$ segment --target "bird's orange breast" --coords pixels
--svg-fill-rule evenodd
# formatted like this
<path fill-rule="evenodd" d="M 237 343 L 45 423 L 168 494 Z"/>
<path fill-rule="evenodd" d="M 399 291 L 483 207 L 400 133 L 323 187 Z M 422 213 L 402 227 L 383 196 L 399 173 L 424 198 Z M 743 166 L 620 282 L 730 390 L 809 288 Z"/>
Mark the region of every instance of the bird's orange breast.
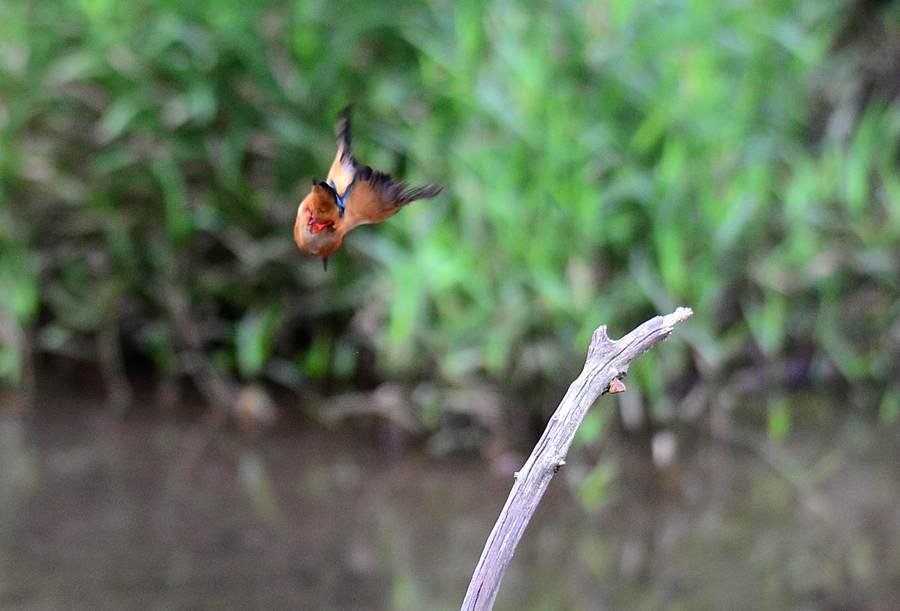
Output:
<path fill-rule="evenodd" d="M 338 250 L 341 246 L 343 234 L 342 228 L 335 226 L 335 222 L 331 220 L 320 220 L 313 217 L 306 209 L 305 205 L 301 204 L 294 224 L 293 233 L 295 242 L 300 249 L 309 254 L 317 256 L 329 256 Z"/>

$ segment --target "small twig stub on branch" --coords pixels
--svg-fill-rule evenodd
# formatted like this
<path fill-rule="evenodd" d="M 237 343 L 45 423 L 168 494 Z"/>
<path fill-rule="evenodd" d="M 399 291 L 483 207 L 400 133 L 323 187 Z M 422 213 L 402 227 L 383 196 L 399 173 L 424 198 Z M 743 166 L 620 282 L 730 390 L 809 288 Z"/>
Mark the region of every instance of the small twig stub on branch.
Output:
<path fill-rule="evenodd" d="M 488 538 L 469 585 L 462 607 L 466 611 L 491 609 L 498 592 L 501 580 L 523 533 L 553 476 L 565 463 L 565 457 L 577 430 L 590 407 L 601 394 L 626 392 L 622 380 L 631 362 L 671 334 L 675 326 L 692 315 L 691 308 L 679 307 L 673 313 L 653 318 L 618 340 L 609 340 L 605 326 L 601 326 L 594 332 L 583 370 L 573 382 L 549 422 L 543 434 L 522 469 L 517 472 L 510 494 Z"/>

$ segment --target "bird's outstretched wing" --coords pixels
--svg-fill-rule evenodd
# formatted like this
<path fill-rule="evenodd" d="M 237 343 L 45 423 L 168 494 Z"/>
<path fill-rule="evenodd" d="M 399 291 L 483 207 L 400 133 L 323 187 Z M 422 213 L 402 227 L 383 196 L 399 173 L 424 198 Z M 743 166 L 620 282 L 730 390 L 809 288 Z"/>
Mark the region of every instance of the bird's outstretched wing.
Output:
<path fill-rule="evenodd" d="M 336 125 L 337 139 L 337 152 L 328 174 L 328 181 L 333 185 L 337 193 L 344 194 L 353 181 L 358 164 L 351 151 L 351 107 L 347 106 L 341 113 Z"/>
<path fill-rule="evenodd" d="M 442 187 L 431 184 L 414 187 L 410 187 L 406 181 L 396 181 L 388 174 L 375 170 L 368 166 L 364 166 L 357 169 L 352 187 L 347 200 L 345 223 L 346 231 L 363 224 L 377 223 L 385 220 L 394 214 L 401 208 L 416 200 L 433 198 L 441 192 Z"/>

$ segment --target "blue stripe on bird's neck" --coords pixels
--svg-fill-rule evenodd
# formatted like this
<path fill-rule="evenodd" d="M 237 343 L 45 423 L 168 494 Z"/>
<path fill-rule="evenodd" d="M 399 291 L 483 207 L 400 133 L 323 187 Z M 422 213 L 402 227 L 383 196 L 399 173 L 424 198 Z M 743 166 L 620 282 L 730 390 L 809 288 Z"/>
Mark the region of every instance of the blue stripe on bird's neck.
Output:
<path fill-rule="evenodd" d="M 352 187 L 352 184 L 346 189 L 343 195 L 339 194 L 337 190 L 336 186 L 333 181 L 328 181 L 328 183 L 332 189 L 335 196 L 336 204 L 339 210 L 339 215 L 341 218 L 344 216 L 346 205 L 345 201 L 347 196 L 349 196 L 350 191 Z"/>

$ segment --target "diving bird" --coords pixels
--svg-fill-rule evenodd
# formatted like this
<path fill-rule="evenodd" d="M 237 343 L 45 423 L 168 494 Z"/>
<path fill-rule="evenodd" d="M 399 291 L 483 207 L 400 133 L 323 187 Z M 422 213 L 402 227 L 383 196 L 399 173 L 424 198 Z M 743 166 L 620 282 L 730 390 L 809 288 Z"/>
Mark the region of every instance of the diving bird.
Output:
<path fill-rule="evenodd" d="M 337 135 L 337 152 L 325 181 L 313 180 L 311 191 L 300 203 L 293 231 L 295 242 L 302 251 L 315 256 L 323 257 L 323 267 L 327 270 L 328 257 L 340 248 L 345 234 L 360 225 L 383 222 L 413 201 L 432 198 L 439 194 L 443 188 L 432 184 L 410 187 L 406 181 L 396 180 L 386 173 L 375 170 L 368 166 L 361 166 L 351 152 L 350 106 L 341 113 L 336 127 Z"/>

